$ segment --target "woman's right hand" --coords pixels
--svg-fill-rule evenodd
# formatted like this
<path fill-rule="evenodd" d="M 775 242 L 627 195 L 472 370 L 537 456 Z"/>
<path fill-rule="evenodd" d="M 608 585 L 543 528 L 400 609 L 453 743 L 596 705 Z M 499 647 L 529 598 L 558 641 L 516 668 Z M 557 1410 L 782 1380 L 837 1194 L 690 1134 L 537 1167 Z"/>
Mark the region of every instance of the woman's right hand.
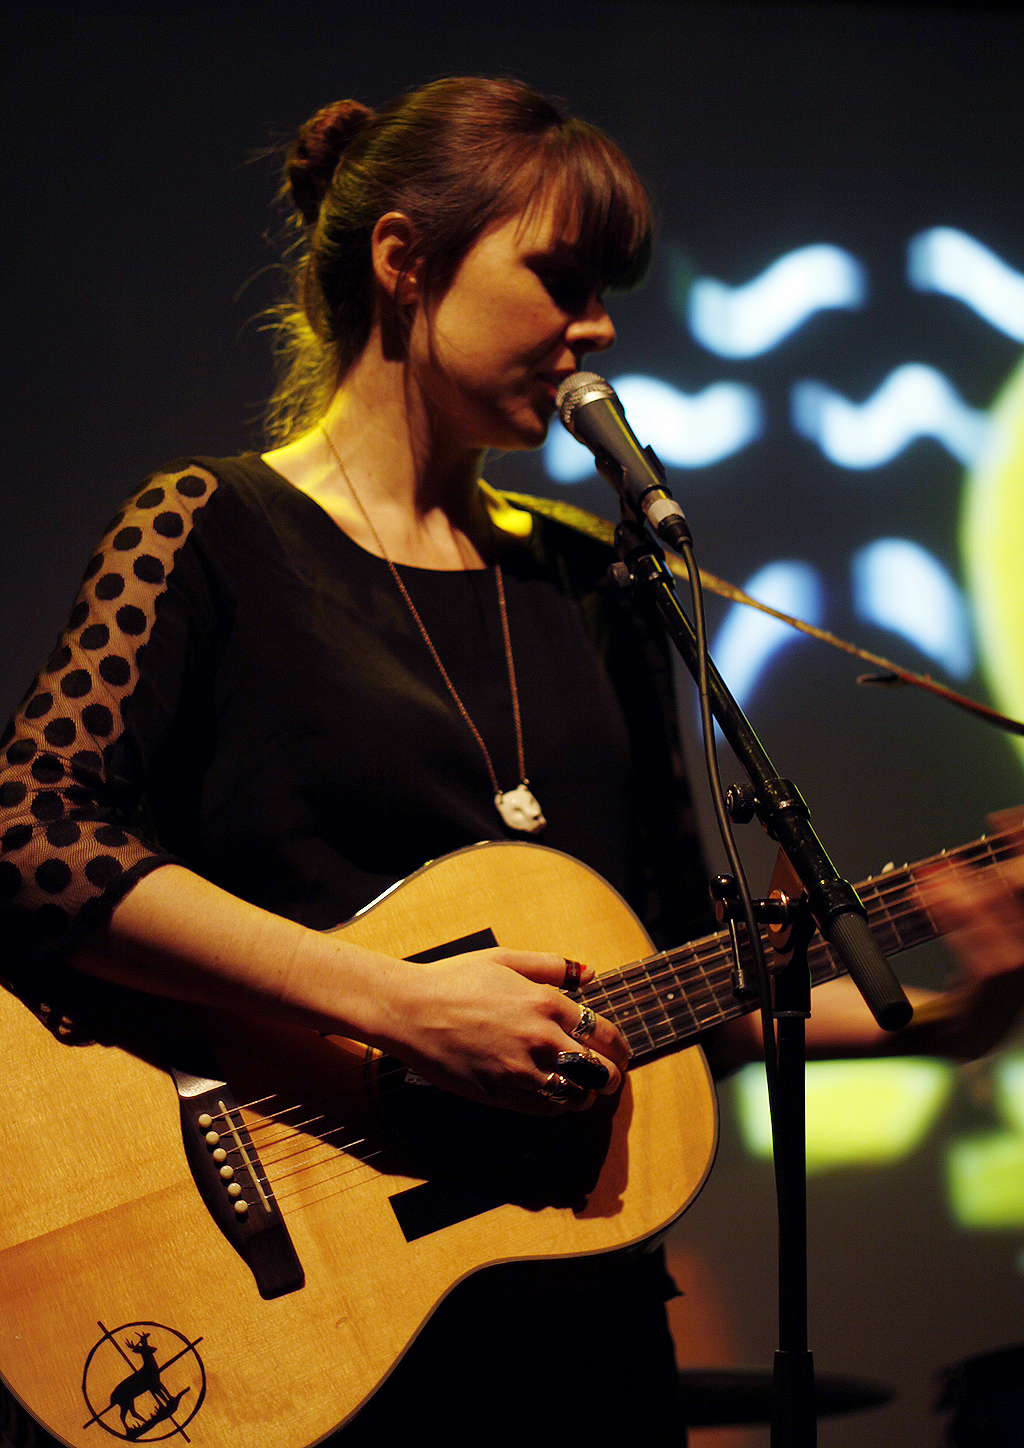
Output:
<path fill-rule="evenodd" d="M 607 1017 L 596 1016 L 594 1027 L 582 1040 L 571 1034 L 586 1017 L 581 1005 L 563 992 L 568 964 L 562 956 L 498 948 L 473 952 L 428 965 L 396 960 L 384 985 L 383 1045 L 431 1083 L 449 1091 L 498 1106 L 538 1114 L 590 1107 L 597 1093 L 610 1095 L 619 1089 L 630 1051 L 621 1033 Z M 565 1061 L 565 1054 L 586 1060 Z"/>
<path fill-rule="evenodd" d="M 598 1015 L 584 1039 L 572 1036 L 584 1017 L 581 1005 L 564 992 L 568 965 L 562 956 L 500 948 L 473 952 L 430 964 L 401 960 L 355 944 L 331 932 L 313 930 L 242 901 L 180 866 L 168 864 L 143 877 L 115 908 L 108 929 L 94 936 L 73 962 L 84 971 L 154 994 L 231 1012 L 254 1012 L 324 1033 L 352 1038 L 388 1052 L 440 1088 L 492 1104 L 540 1115 L 592 1105 L 596 1092 L 616 1092 L 629 1059 L 628 1045 L 612 1022 Z M 559 1063 L 560 1054 L 584 1059 Z M 570 1082 L 565 1094 L 557 1077 Z M 573 1074 L 585 1084 L 573 1088 Z"/>

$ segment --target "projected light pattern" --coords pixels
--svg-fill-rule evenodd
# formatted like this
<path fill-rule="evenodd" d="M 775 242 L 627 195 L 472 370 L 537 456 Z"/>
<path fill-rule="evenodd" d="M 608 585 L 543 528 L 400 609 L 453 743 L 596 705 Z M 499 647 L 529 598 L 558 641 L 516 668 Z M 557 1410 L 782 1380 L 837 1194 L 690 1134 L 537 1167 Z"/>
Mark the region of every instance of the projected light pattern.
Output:
<path fill-rule="evenodd" d="M 809 1062 L 806 1073 L 807 1170 L 817 1172 L 845 1167 L 889 1165 L 918 1148 L 932 1129 L 951 1094 L 957 1074 L 949 1064 L 937 1060 L 896 1058 L 889 1060 Z M 1012 1052 L 993 1064 L 994 1103 L 1004 1128 L 954 1139 L 945 1150 L 947 1200 L 959 1225 L 974 1229 L 1003 1230 L 1024 1227 L 1024 1052 Z M 772 1136 L 763 1066 L 750 1065 L 737 1074 L 732 1087 L 740 1134 L 748 1151 L 757 1158 L 771 1158 Z"/>
<path fill-rule="evenodd" d="M 965 602 L 955 582 L 941 564 L 921 546 L 907 539 L 880 539 L 856 553 L 851 563 L 854 603 L 857 613 L 866 620 L 900 634 L 930 658 L 942 664 L 949 674 L 962 679 L 970 673 L 974 663 Z"/>
<path fill-rule="evenodd" d="M 847 252 L 828 244 L 810 244 L 780 257 L 758 276 L 743 286 L 731 287 L 715 279 L 701 278 L 692 285 L 688 299 L 688 323 L 693 336 L 707 349 L 727 358 L 749 358 L 769 351 L 821 309 L 854 308 L 862 306 L 867 291 L 863 266 Z"/>
<path fill-rule="evenodd" d="M 981 1229 L 1000 1229 L 1024 1227 L 1024 1051 L 1008 1053 L 992 1066 L 994 1106 L 1004 1129 L 962 1137 L 951 1142 L 947 1151 L 946 1168 L 948 1195 L 952 1211 L 961 1225 Z"/>
<path fill-rule="evenodd" d="M 1021 560 L 1024 555 L 1024 362 L 1022 358 L 992 407 L 991 443 L 977 466 L 967 476 L 963 493 L 960 541 L 964 572 L 970 596 L 978 651 L 985 677 L 997 707 L 1014 717 L 1024 719 L 1024 592 L 1020 586 Z M 1017 736 L 1012 741 L 1020 759 L 1024 762 L 1024 738 Z"/>
<path fill-rule="evenodd" d="M 961 1139 L 951 1143 L 947 1156 L 947 1188 L 951 1209 L 960 1225 L 982 1229 L 1006 1229 L 1024 1227 L 1024 1135 L 1005 1132 L 997 1132 Z"/>
<path fill-rule="evenodd" d="M 971 406 L 939 368 L 909 361 L 897 367 L 860 403 L 842 394 L 839 372 L 820 380 L 790 378 L 788 415 L 764 417 L 758 394 L 745 387 L 732 395 L 733 416 L 746 419 L 725 441 L 705 442 L 693 406 L 730 383 L 717 381 L 690 398 L 654 378 L 631 377 L 616 384 L 634 430 L 671 466 L 700 467 L 702 448 L 713 461 L 782 429 L 813 443 L 823 458 L 857 476 L 892 465 L 917 439 L 931 439 L 945 449 L 949 459 L 927 458 L 942 478 L 966 465 L 965 560 L 980 649 L 1009 713 L 1024 695 L 1021 645 L 1024 629 L 1019 573 L 1024 540 L 1024 362 L 989 413 Z M 807 1071 L 808 1164 L 811 1171 L 893 1164 L 920 1145 L 932 1131 L 958 1077 L 946 1062 L 915 1060 L 814 1062 Z M 868 290 L 865 269 L 854 257 L 836 247 L 816 243 L 788 252 L 747 285 L 731 288 L 706 276 L 682 289 L 679 269 L 670 280 L 671 307 L 701 346 L 721 359 L 760 358 L 821 310 L 865 308 Z M 851 603 L 860 618 L 898 635 L 959 680 L 971 673 L 975 646 L 965 596 L 940 561 L 915 539 L 882 536 L 850 558 Z M 994 1130 L 953 1140 L 946 1149 L 947 1199 L 952 1213 L 964 1228 L 1024 1228 L 1024 1051 L 992 1063 Z M 1006 337 L 1024 342 L 1024 276 L 966 233 L 939 226 L 915 236 L 908 245 L 906 282 L 918 292 L 951 296 Z M 765 683 L 784 647 L 801 637 L 774 620 L 733 604 L 711 648 L 719 668 L 744 707 Z M 824 576 L 810 563 L 781 560 L 767 563 L 746 582 L 744 590 L 780 611 L 825 624 Z M 732 1088 L 740 1133 L 753 1156 L 769 1157 L 772 1137 L 762 1068 L 753 1066 L 737 1074 Z M 559 429 L 553 431 L 544 457 L 550 476 L 574 482 L 592 473 L 591 457 Z M 776 395 L 767 370 L 763 398 Z M 835 487 L 835 477 L 826 473 L 821 485 Z M 841 365 L 833 348 L 827 366 Z"/>
<path fill-rule="evenodd" d="M 740 383 L 719 382 L 694 395 L 686 394 L 664 382 L 647 376 L 625 375 L 612 383 L 631 425 L 643 444 L 650 445 L 666 465 L 689 468 L 708 466 L 738 451 L 759 436 L 763 427 L 760 402 L 756 392 Z M 562 483 L 577 482 L 594 471 L 594 457 L 562 427 L 552 427 L 544 447 L 544 463 L 549 476 Z"/>
<path fill-rule="evenodd" d="M 780 621 L 740 604 L 732 604 L 710 649 L 717 667 L 743 708 L 771 659 L 782 649 L 805 638 Z M 760 602 L 816 625 L 822 623 L 823 595 L 818 573 L 806 563 L 779 561 L 762 568 L 743 585 L 745 591 Z"/>
<path fill-rule="evenodd" d="M 888 1165 L 906 1156 L 924 1141 L 948 1098 L 955 1077 L 948 1063 L 926 1059 L 895 1058 L 882 1061 L 828 1061 L 808 1063 L 806 1070 L 806 1133 L 808 1170 L 813 1172 L 857 1165 Z M 736 1074 L 733 1089 L 741 1135 L 750 1154 L 760 1158 L 771 1158 L 772 1134 L 763 1066 L 751 1065 Z"/>
<path fill-rule="evenodd" d="M 988 433 L 987 415 L 968 406 L 941 372 L 922 364 L 906 364 L 894 370 L 871 397 L 857 405 L 818 381 L 796 382 L 791 393 L 792 421 L 795 431 L 817 444 L 829 459 L 840 466 L 853 469 L 876 468 L 890 461 L 919 437 L 933 437 L 961 462 L 968 465 L 979 456 Z"/>
<path fill-rule="evenodd" d="M 995 1064 L 993 1073 L 995 1081 L 997 1108 L 1002 1119 L 1014 1130 L 1024 1136 L 1024 1051 L 1010 1052 Z"/>
<path fill-rule="evenodd" d="M 964 232 L 948 227 L 936 227 L 919 234 L 908 245 L 907 281 L 917 290 L 941 293 L 962 301 L 985 320 L 1011 338 L 1024 342 L 1024 275 L 1009 266 L 988 248 Z"/>

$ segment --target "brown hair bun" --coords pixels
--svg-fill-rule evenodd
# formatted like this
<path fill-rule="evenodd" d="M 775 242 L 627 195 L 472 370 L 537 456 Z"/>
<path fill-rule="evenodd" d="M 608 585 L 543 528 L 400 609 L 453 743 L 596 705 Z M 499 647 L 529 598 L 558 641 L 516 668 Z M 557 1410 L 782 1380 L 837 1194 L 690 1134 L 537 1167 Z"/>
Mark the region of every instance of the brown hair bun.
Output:
<path fill-rule="evenodd" d="M 323 108 L 301 126 L 289 151 L 286 163 L 286 173 L 293 200 L 307 225 L 313 226 L 318 218 L 322 202 L 338 164 L 346 148 L 365 128 L 374 115 L 373 111 L 357 101 L 341 100 Z"/>

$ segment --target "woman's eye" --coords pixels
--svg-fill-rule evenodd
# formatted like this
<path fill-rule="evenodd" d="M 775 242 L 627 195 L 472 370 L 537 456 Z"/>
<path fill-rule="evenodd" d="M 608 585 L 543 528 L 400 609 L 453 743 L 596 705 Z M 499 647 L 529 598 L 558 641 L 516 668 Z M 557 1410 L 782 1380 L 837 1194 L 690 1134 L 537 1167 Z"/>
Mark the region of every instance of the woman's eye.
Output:
<path fill-rule="evenodd" d="M 550 271 L 539 271 L 538 275 L 552 299 L 560 309 L 573 313 L 583 311 L 586 307 L 593 289 L 590 280 L 575 274 Z"/>

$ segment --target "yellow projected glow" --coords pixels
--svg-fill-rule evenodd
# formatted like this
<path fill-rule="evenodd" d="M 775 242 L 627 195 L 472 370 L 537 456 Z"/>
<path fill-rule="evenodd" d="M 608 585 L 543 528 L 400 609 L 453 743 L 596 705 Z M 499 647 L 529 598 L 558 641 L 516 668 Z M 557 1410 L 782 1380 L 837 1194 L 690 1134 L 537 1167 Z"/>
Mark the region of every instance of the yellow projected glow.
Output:
<path fill-rule="evenodd" d="M 996 1063 L 993 1074 L 995 1083 L 997 1108 L 1000 1116 L 1007 1126 L 1019 1133 L 1024 1134 L 1024 1052 L 1007 1053 Z"/>
<path fill-rule="evenodd" d="M 1006 1229 L 1024 1227 L 1024 1134 L 1004 1132 L 960 1139 L 950 1146 L 947 1156 L 947 1187 L 950 1206 L 955 1218 L 961 1225 L 976 1228 Z"/>
<path fill-rule="evenodd" d="M 946 1162 L 948 1199 L 955 1219 L 964 1227 L 1002 1229 L 1024 1227 L 1024 1051 L 1006 1053 L 993 1067 L 994 1103 L 999 1116 L 1009 1130 L 955 1139 L 948 1147 Z"/>
<path fill-rule="evenodd" d="M 808 1063 L 806 1077 L 807 1170 L 818 1171 L 856 1164 L 880 1165 L 895 1162 L 915 1149 L 927 1135 L 950 1092 L 954 1072 L 946 1063 L 931 1060 L 897 1058 L 881 1061 L 837 1061 Z M 745 1145 L 754 1156 L 771 1157 L 772 1139 L 763 1067 L 751 1066 L 738 1073 L 734 1086 L 737 1113 Z"/>
<path fill-rule="evenodd" d="M 999 709 L 1018 719 L 1024 716 L 1024 591 L 1021 587 L 1021 561 L 1024 556 L 1024 363 L 1018 366 L 992 408 L 990 440 L 980 460 L 966 477 L 961 527 L 961 543 L 965 575 L 973 608 L 979 650 L 988 687 Z M 1012 737 L 1012 742 L 1024 758 L 1024 738 Z"/>

